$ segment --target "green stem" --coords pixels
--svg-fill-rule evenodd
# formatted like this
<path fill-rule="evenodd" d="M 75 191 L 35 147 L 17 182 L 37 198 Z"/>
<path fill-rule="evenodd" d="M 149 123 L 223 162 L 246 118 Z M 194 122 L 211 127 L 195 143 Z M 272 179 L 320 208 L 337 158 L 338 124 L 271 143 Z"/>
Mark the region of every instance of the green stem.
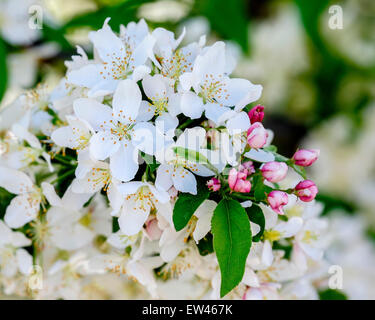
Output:
<path fill-rule="evenodd" d="M 69 176 L 73 173 L 75 172 L 75 168 L 74 168 L 70 170 L 65 173 L 56 179 L 51 182 L 51 184 L 53 184 L 59 181 L 64 179 Z"/>

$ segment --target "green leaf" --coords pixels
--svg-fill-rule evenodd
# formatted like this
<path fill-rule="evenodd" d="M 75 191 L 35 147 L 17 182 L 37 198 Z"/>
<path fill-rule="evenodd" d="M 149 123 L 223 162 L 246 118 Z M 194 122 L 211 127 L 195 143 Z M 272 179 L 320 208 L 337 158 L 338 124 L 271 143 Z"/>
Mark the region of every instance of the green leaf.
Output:
<path fill-rule="evenodd" d="M 258 175 L 254 175 L 252 183 L 252 188 L 254 191 L 254 196 L 257 202 L 265 201 L 267 198 L 267 194 L 273 190 L 271 187 L 265 185 L 263 181 L 263 177 L 259 174 Z"/>
<path fill-rule="evenodd" d="M 107 17 L 111 17 L 110 24 L 111 26 L 116 32 L 121 24 L 125 25 L 129 22 L 138 20 L 137 16 L 138 8 L 143 4 L 148 2 L 152 2 L 154 0 L 122 0 L 121 3 L 110 6 L 105 6 L 94 12 L 81 15 L 74 18 L 66 24 L 64 28 L 65 30 L 76 27 L 88 26 L 95 30 L 100 29 L 104 22 Z"/>
<path fill-rule="evenodd" d="M 201 179 L 197 179 L 197 196 L 189 193 L 180 193 L 174 207 L 173 214 L 173 221 L 176 231 L 182 230 L 187 224 L 196 210 L 203 202 L 203 201 L 207 199 L 209 195 L 209 191 L 206 185 Z"/>
<path fill-rule="evenodd" d="M 221 272 L 221 284 L 220 295 L 223 297 L 239 284 L 243 277 L 245 267 L 246 259 L 249 253 L 251 245 L 251 234 L 250 223 L 245 210 L 237 201 L 230 199 L 223 199 L 216 208 L 212 220 L 212 232 L 214 237 L 213 242 Z"/>
<path fill-rule="evenodd" d="M 0 76 L 0 103 L 5 93 L 7 86 L 7 75 L 8 75 L 7 71 L 6 52 L 5 45 L 2 39 L 0 37 L 0 71 L 1 69 Z"/>
<path fill-rule="evenodd" d="M 245 2 L 244 0 L 199 0 L 201 1 L 196 1 L 197 13 L 205 15 L 208 19 L 213 30 L 220 34 L 223 37 L 227 39 L 236 41 L 240 45 L 244 52 L 248 52 L 248 20 L 245 13 L 246 13 Z"/>
<path fill-rule="evenodd" d="M 346 295 L 342 292 L 338 290 L 331 289 L 327 289 L 323 291 L 319 291 L 319 296 L 320 300 L 346 300 L 348 299 Z"/>
<path fill-rule="evenodd" d="M 250 207 L 246 208 L 246 211 L 250 221 L 260 226 L 260 230 L 257 234 L 252 237 L 252 241 L 254 242 L 258 242 L 263 234 L 265 229 L 265 219 L 264 214 L 261 208 L 254 204 Z"/>
<path fill-rule="evenodd" d="M 12 194 L 5 189 L 1 187 L 0 188 L 0 218 L 1 220 L 4 216 L 7 208 L 11 201 L 16 195 Z"/>

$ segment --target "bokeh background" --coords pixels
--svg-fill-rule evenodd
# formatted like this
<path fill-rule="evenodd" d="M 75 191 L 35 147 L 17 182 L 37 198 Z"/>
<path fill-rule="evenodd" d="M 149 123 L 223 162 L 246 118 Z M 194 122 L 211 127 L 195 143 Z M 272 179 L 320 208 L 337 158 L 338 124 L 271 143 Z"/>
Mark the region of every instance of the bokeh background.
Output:
<path fill-rule="evenodd" d="M 52 89 L 65 74 L 64 62 L 74 54 L 78 45 L 90 52 L 91 48 L 87 35 L 89 31 L 99 29 L 106 17 L 111 17 L 110 24 L 115 31 L 121 25 L 144 17 L 151 28 L 162 26 L 179 34 L 185 26 L 187 31 L 184 42 L 192 42 L 205 33 L 209 44 L 223 38 L 239 61 L 234 75 L 263 85 L 264 91 L 259 103 L 266 107 L 265 126 L 275 131 L 275 142 L 281 153 L 291 157 L 298 146 L 321 149 L 321 157 L 309 173 L 320 188 L 318 200 L 324 203 L 324 213 L 330 221 L 331 248 L 325 253 L 328 261 L 343 268 L 344 281 L 342 290 L 323 290 L 320 295 L 322 299 L 375 299 L 375 71 L 375 2 L 371 0 L 313 0 L 158 0 L 0 0 L 0 109 L 12 102 L 16 96 L 39 83 L 45 83 Z M 329 12 L 332 5 L 338 5 L 342 13 L 342 29 L 330 28 L 330 20 L 337 11 Z M 42 16 L 41 29 L 29 29 L 30 6 L 39 5 L 31 11 L 31 18 L 41 8 Z"/>

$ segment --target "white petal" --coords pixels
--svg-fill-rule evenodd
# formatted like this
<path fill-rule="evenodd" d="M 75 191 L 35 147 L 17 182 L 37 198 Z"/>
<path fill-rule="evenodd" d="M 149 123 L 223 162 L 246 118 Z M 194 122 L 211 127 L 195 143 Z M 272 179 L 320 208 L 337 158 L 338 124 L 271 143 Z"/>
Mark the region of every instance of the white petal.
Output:
<path fill-rule="evenodd" d="M 156 126 L 160 132 L 168 133 L 170 135 L 169 136 L 173 137 L 174 135 L 175 130 L 177 127 L 179 123 L 178 118 L 168 113 L 165 113 L 156 118 L 155 123 Z"/>
<path fill-rule="evenodd" d="M 129 182 L 120 184 L 117 185 L 117 190 L 124 196 L 133 194 L 137 193 L 138 189 L 146 185 L 146 183 L 139 181 L 131 181 L 133 182 Z"/>
<path fill-rule="evenodd" d="M 250 287 L 259 287 L 260 285 L 258 278 L 254 271 L 250 268 L 249 267 L 245 267 L 245 270 L 244 275 L 241 282 L 245 284 Z"/>
<path fill-rule="evenodd" d="M 133 235 L 138 233 L 142 229 L 143 225 L 147 219 L 149 214 L 149 210 L 143 210 L 137 206 L 133 207 L 125 204 L 124 209 L 121 214 L 118 220 L 119 225 L 122 232 L 126 235 Z"/>
<path fill-rule="evenodd" d="M 90 140 L 90 153 L 94 159 L 99 160 L 104 160 L 114 154 L 118 150 L 121 145 L 119 139 L 108 131 L 101 131 L 92 136 Z"/>
<path fill-rule="evenodd" d="M 15 194 L 19 194 L 27 192 L 31 190 L 33 186 L 31 179 L 24 173 L 20 171 L 0 166 L 0 186 L 4 188 L 11 193 Z"/>
<path fill-rule="evenodd" d="M 251 150 L 244 154 L 245 157 L 259 162 L 267 162 L 274 161 L 275 159 L 274 155 L 270 152 L 269 152 L 262 150 L 258 149 L 260 150 L 251 149 Z"/>
<path fill-rule="evenodd" d="M 110 168 L 113 175 L 116 179 L 126 182 L 132 180 L 136 174 L 138 170 L 139 166 L 138 161 L 138 154 L 137 149 L 135 149 L 131 143 L 127 143 L 120 147 L 118 151 L 110 157 Z"/>
<path fill-rule="evenodd" d="M 146 121 L 144 122 L 151 120 L 155 114 L 155 106 L 146 101 L 142 101 L 140 106 L 138 115 L 136 121 L 137 122 L 141 122 Z"/>
<path fill-rule="evenodd" d="M 195 93 L 191 92 L 187 92 L 182 95 L 181 100 L 181 110 L 184 115 L 192 119 L 196 119 L 200 118 L 204 110 L 204 106 L 202 98 L 198 97 Z"/>
<path fill-rule="evenodd" d="M 144 65 L 139 65 L 141 66 L 137 66 L 133 71 L 133 75 L 132 73 L 131 79 L 136 82 L 143 79 L 143 78 L 151 72 L 151 69 L 148 67 Z"/>
<path fill-rule="evenodd" d="M 158 168 L 156 178 L 155 185 L 159 188 L 163 189 L 167 191 L 168 190 L 172 187 L 173 183 L 172 179 L 173 167 L 169 165 L 165 164 L 161 164 Z"/>
<path fill-rule="evenodd" d="M 135 125 L 133 129 L 134 129 L 132 136 L 132 142 L 135 147 L 145 153 L 150 155 L 154 155 L 156 151 L 163 149 L 165 145 L 165 137 L 155 126 L 148 122 L 142 122 Z"/>
<path fill-rule="evenodd" d="M 40 201 L 32 200 L 31 202 L 28 194 L 22 194 L 12 199 L 12 200 L 6 210 L 6 215 L 5 213 L 4 219 L 7 225 L 12 228 L 19 228 L 31 221 L 35 219 L 38 213 L 39 209 Z"/>
<path fill-rule="evenodd" d="M 41 145 L 37 137 L 32 134 L 24 127 L 16 123 L 12 125 L 12 131 L 19 139 L 27 141 L 28 144 L 32 147 L 37 149 L 41 149 Z"/>
<path fill-rule="evenodd" d="M 242 112 L 238 113 L 232 118 L 227 121 L 226 125 L 229 132 L 232 135 L 236 133 L 243 132 L 248 130 L 250 126 L 250 121 L 248 116 L 245 112 Z"/>
<path fill-rule="evenodd" d="M 271 243 L 267 240 L 268 241 L 265 241 L 263 245 L 262 256 L 262 263 L 266 266 L 271 266 L 273 261 L 273 255 Z"/>
<path fill-rule="evenodd" d="M 280 222 L 274 229 L 278 231 L 282 234 L 282 237 L 286 238 L 294 236 L 301 228 L 303 224 L 303 219 L 299 217 L 293 217 L 286 222 Z"/>
<path fill-rule="evenodd" d="M 16 252 L 16 256 L 18 267 L 20 271 L 22 274 L 27 275 L 31 273 L 32 269 L 32 256 L 24 249 L 18 249 Z"/>
<path fill-rule="evenodd" d="M 148 98 L 152 101 L 157 101 L 157 100 L 165 98 L 167 93 L 167 89 L 164 80 L 163 82 L 163 77 L 160 75 L 157 75 L 153 76 L 147 76 L 143 79 L 142 84 L 145 93 Z"/>
<path fill-rule="evenodd" d="M 123 57 L 125 54 L 124 49 L 124 45 L 120 38 L 116 36 L 107 23 L 107 19 L 106 21 L 101 29 L 97 31 L 89 33 L 89 38 L 93 44 L 98 53 L 100 57 L 103 61 L 111 61 L 119 57 Z"/>
<path fill-rule="evenodd" d="M 46 197 L 51 206 L 62 206 L 62 202 L 60 198 L 57 194 L 52 184 L 46 182 L 42 182 L 41 186 L 43 191 L 44 196 Z"/>
<path fill-rule="evenodd" d="M 205 114 L 207 119 L 211 120 L 218 126 L 222 125 L 224 122 L 236 114 L 235 111 L 234 111 L 227 107 L 221 106 L 219 104 L 215 103 L 207 103 L 205 106 Z"/>
<path fill-rule="evenodd" d="M 199 218 L 198 219 L 196 226 L 196 227 L 193 233 L 193 237 L 197 244 L 211 229 L 211 221 L 213 214 L 214 211 L 217 205 L 215 201 L 209 200 L 205 200 L 198 208 L 195 212 L 194 215 Z"/>
<path fill-rule="evenodd" d="M 133 122 L 137 118 L 140 106 L 142 99 L 142 95 L 138 86 L 133 80 L 128 79 L 120 82 L 114 94 L 113 99 L 113 106 L 114 118 L 118 120 L 123 123 L 128 123 Z"/>
<path fill-rule="evenodd" d="M 197 194 L 197 185 L 196 180 L 193 174 L 189 171 L 183 168 L 179 167 L 173 172 L 172 177 L 173 183 L 175 188 L 180 191 L 183 192 L 187 193 L 187 192 L 192 194 L 195 195 Z"/>
<path fill-rule="evenodd" d="M 179 137 L 176 142 L 176 146 L 192 150 L 199 151 L 200 147 L 205 143 L 206 139 L 206 130 L 201 127 L 196 127 L 189 129 L 185 129 L 185 130 Z"/>
<path fill-rule="evenodd" d="M 100 103 L 93 99 L 81 98 L 74 101 L 73 106 L 75 114 L 79 119 L 84 120 L 96 131 L 98 131 L 102 129 L 101 125 L 109 124 L 112 119 L 112 109 L 108 106 Z"/>

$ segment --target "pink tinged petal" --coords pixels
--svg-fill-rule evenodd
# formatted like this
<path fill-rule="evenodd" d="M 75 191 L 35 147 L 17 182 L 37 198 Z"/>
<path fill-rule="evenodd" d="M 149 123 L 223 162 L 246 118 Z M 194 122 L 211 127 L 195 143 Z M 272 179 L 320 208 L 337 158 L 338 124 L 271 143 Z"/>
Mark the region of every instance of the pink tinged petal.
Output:
<path fill-rule="evenodd" d="M 181 110 L 184 115 L 192 119 L 196 119 L 200 118 L 204 110 L 204 106 L 202 98 L 198 97 L 195 93 L 191 92 L 187 92 L 182 95 L 181 102 Z"/>
<path fill-rule="evenodd" d="M 255 148 L 256 149 L 261 148 L 266 144 L 268 136 L 268 134 L 267 130 L 265 130 L 263 126 L 260 122 L 255 122 L 257 123 L 252 124 L 247 133 L 247 142 L 251 148 Z"/>
<path fill-rule="evenodd" d="M 28 275 L 31 273 L 32 269 L 32 263 L 33 265 L 32 256 L 24 249 L 18 249 L 16 252 L 16 256 L 18 268 L 22 274 L 27 275 Z"/>
<path fill-rule="evenodd" d="M 283 208 L 287 203 L 288 205 L 288 194 L 284 192 L 276 190 L 275 190 L 273 191 L 272 191 L 268 194 L 267 199 L 270 206 L 275 212 L 282 215 L 284 214 L 283 209 Z"/>
<path fill-rule="evenodd" d="M 271 182 L 275 183 L 279 182 L 285 178 L 287 174 L 288 168 L 287 164 L 283 162 L 279 162 L 273 161 L 274 162 L 269 162 L 263 165 L 262 165 L 261 169 L 262 175 L 265 179 Z"/>
<path fill-rule="evenodd" d="M 35 219 L 39 211 L 40 203 L 40 199 L 30 199 L 30 194 L 22 194 L 12 199 L 12 200 L 6 210 L 6 213 L 4 217 L 4 220 L 8 226 L 15 229 L 21 227 L 27 223 Z"/>
<path fill-rule="evenodd" d="M 33 184 L 30 178 L 24 173 L 20 171 L 0 166 L 0 186 L 4 188 L 11 193 L 16 194 L 20 194 L 31 191 Z"/>
<path fill-rule="evenodd" d="M 196 180 L 193 174 L 189 171 L 181 167 L 178 167 L 173 171 L 172 176 L 172 180 L 175 188 L 180 191 L 183 192 L 187 193 L 187 192 L 192 194 L 195 195 L 197 194 L 197 185 Z"/>
<path fill-rule="evenodd" d="M 309 166 L 313 164 L 318 158 L 320 153 L 320 150 L 316 149 L 300 149 L 302 150 L 298 150 L 293 156 L 293 160 L 295 161 L 295 164 L 302 166 Z"/>
<path fill-rule="evenodd" d="M 92 136 L 90 140 L 90 153 L 92 157 L 96 160 L 104 160 L 113 155 L 119 149 L 121 145 L 119 139 L 108 131 L 101 131 Z"/>
<path fill-rule="evenodd" d="M 138 115 L 139 110 L 142 99 L 142 95 L 138 86 L 133 80 L 128 79 L 120 82 L 117 88 L 113 97 L 113 108 L 114 118 L 123 123 L 130 123 L 134 122 Z"/>
<path fill-rule="evenodd" d="M 172 179 L 173 167 L 169 165 L 163 164 L 162 164 L 158 167 L 157 172 L 155 184 L 157 187 L 167 191 L 168 190 L 172 187 L 173 183 Z"/>
<path fill-rule="evenodd" d="M 108 128 L 112 119 L 112 108 L 106 105 L 100 103 L 93 99 L 81 98 L 74 101 L 73 106 L 75 114 L 78 118 L 87 122 L 95 131 L 99 131 L 105 129 L 103 128 Z"/>
<path fill-rule="evenodd" d="M 112 175 L 117 179 L 121 181 L 125 182 L 129 181 L 133 179 L 137 172 L 139 167 L 138 160 L 138 153 L 137 149 L 133 147 L 132 143 L 126 143 L 118 149 L 119 150 L 110 157 L 110 167 Z"/>
<path fill-rule="evenodd" d="M 162 234 L 162 230 L 158 227 L 158 223 L 157 219 L 154 218 L 146 222 L 146 234 L 149 238 L 152 241 L 159 240 Z"/>

